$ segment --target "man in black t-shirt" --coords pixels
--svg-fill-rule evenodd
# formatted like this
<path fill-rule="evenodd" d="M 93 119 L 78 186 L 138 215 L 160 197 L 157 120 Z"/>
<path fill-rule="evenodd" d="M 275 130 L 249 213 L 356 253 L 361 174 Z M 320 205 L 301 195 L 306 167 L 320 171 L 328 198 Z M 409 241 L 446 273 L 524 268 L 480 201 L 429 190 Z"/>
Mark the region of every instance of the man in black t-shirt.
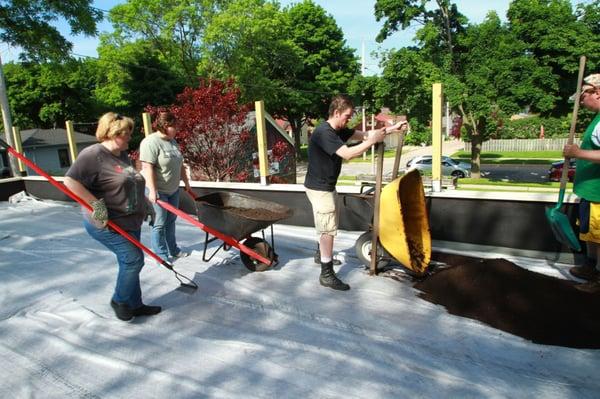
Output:
<path fill-rule="evenodd" d="M 329 115 L 328 120 L 320 124 L 311 135 L 308 148 L 308 167 L 304 185 L 313 210 L 315 227 L 318 235 L 321 267 L 320 284 L 338 290 L 347 290 L 351 287 L 338 279 L 333 269 L 333 250 L 334 238 L 337 233 L 338 223 L 337 206 L 337 193 L 335 188 L 341 169 L 342 159 L 348 160 L 361 155 L 373 145 L 382 141 L 387 133 L 406 127 L 408 122 L 402 121 L 388 128 L 373 130 L 366 132 L 349 129 L 346 126 L 353 113 L 353 103 L 347 96 L 339 95 L 332 99 L 329 109 Z M 354 146 L 350 147 L 345 144 L 348 140 L 357 140 L 362 142 Z"/>

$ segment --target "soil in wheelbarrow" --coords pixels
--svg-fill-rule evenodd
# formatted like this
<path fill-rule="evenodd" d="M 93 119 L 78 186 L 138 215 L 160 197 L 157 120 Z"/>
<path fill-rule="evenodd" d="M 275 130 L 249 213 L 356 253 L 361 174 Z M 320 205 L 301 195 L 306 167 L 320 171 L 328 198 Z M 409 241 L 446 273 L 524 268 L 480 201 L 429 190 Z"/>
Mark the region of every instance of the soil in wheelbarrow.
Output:
<path fill-rule="evenodd" d="M 275 212 L 267 209 L 259 208 L 244 208 L 227 206 L 220 208 L 241 217 L 253 220 L 262 221 L 279 221 L 282 217 L 282 212 Z"/>
<path fill-rule="evenodd" d="M 414 287 L 421 291 L 420 297 L 430 302 L 444 306 L 449 313 L 477 320 L 495 328 L 511 333 L 536 343 L 576 348 L 600 349 L 600 290 L 589 289 L 583 290 L 590 285 L 580 285 L 572 281 L 552 277 L 526 270 L 504 259 L 484 259 L 439 253 L 433 253 L 432 258 L 450 266 L 441 268 L 425 279 L 416 283 Z"/>

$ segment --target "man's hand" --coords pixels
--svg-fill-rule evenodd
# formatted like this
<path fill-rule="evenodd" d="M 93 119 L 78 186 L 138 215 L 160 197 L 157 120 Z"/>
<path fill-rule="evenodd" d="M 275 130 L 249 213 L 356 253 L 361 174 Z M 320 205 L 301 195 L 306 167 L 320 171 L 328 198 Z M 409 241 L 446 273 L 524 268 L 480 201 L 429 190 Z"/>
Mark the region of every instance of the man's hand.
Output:
<path fill-rule="evenodd" d="M 90 202 L 92 209 L 91 216 L 102 228 L 106 226 L 108 222 L 108 213 L 105 202 L 103 198 L 96 200 Z"/>
<path fill-rule="evenodd" d="M 576 144 L 566 144 L 563 149 L 563 156 L 570 158 L 578 158 L 578 156 L 580 149 L 578 145 Z"/>
<path fill-rule="evenodd" d="M 408 121 L 404 120 L 402 120 L 389 127 L 386 127 L 386 134 L 389 134 L 396 131 L 403 131 L 407 130 L 409 126 Z"/>
<path fill-rule="evenodd" d="M 367 141 L 368 141 L 373 144 L 378 143 L 383 141 L 386 135 L 386 131 L 385 133 L 383 129 L 375 129 L 377 130 L 372 130 L 368 132 L 368 136 Z"/>

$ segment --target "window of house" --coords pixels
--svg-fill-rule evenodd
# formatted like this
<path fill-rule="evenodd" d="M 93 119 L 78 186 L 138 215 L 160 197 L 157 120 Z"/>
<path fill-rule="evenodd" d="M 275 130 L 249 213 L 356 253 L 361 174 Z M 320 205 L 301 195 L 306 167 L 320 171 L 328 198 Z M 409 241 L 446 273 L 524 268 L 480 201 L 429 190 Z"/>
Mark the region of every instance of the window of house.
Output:
<path fill-rule="evenodd" d="M 70 167 L 71 163 L 69 155 L 67 149 L 59 149 L 58 152 L 60 166 L 61 168 L 65 168 Z"/>

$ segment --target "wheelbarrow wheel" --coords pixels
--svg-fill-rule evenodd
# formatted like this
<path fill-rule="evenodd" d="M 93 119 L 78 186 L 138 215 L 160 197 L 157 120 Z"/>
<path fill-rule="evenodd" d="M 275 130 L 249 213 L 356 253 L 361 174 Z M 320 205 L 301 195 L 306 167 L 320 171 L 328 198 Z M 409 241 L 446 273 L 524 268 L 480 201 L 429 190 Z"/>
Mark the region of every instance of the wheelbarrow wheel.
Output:
<path fill-rule="evenodd" d="M 372 232 L 371 231 L 363 233 L 356 241 L 355 246 L 356 255 L 359 259 L 366 267 L 370 266 L 371 257 L 372 237 Z M 388 265 L 390 262 L 389 256 L 385 250 L 380 245 L 378 246 L 377 257 L 378 261 L 377 266 L 378 268 L 382 268 Z"/>
<path fill-rule="evenodd" d="M 255 237 L 250 237 L 243 242 L 244 245 L 256 252 L 260 255 L 274 262 L 277 262 L 277 256 L 270 245 L 266 241 L 261 238 Z M 252 271 L 264 271 L 271 267 L 272 264 L 265 264 L 241 251 L 240 256 L 242 261 L 246 268 Z"/>

